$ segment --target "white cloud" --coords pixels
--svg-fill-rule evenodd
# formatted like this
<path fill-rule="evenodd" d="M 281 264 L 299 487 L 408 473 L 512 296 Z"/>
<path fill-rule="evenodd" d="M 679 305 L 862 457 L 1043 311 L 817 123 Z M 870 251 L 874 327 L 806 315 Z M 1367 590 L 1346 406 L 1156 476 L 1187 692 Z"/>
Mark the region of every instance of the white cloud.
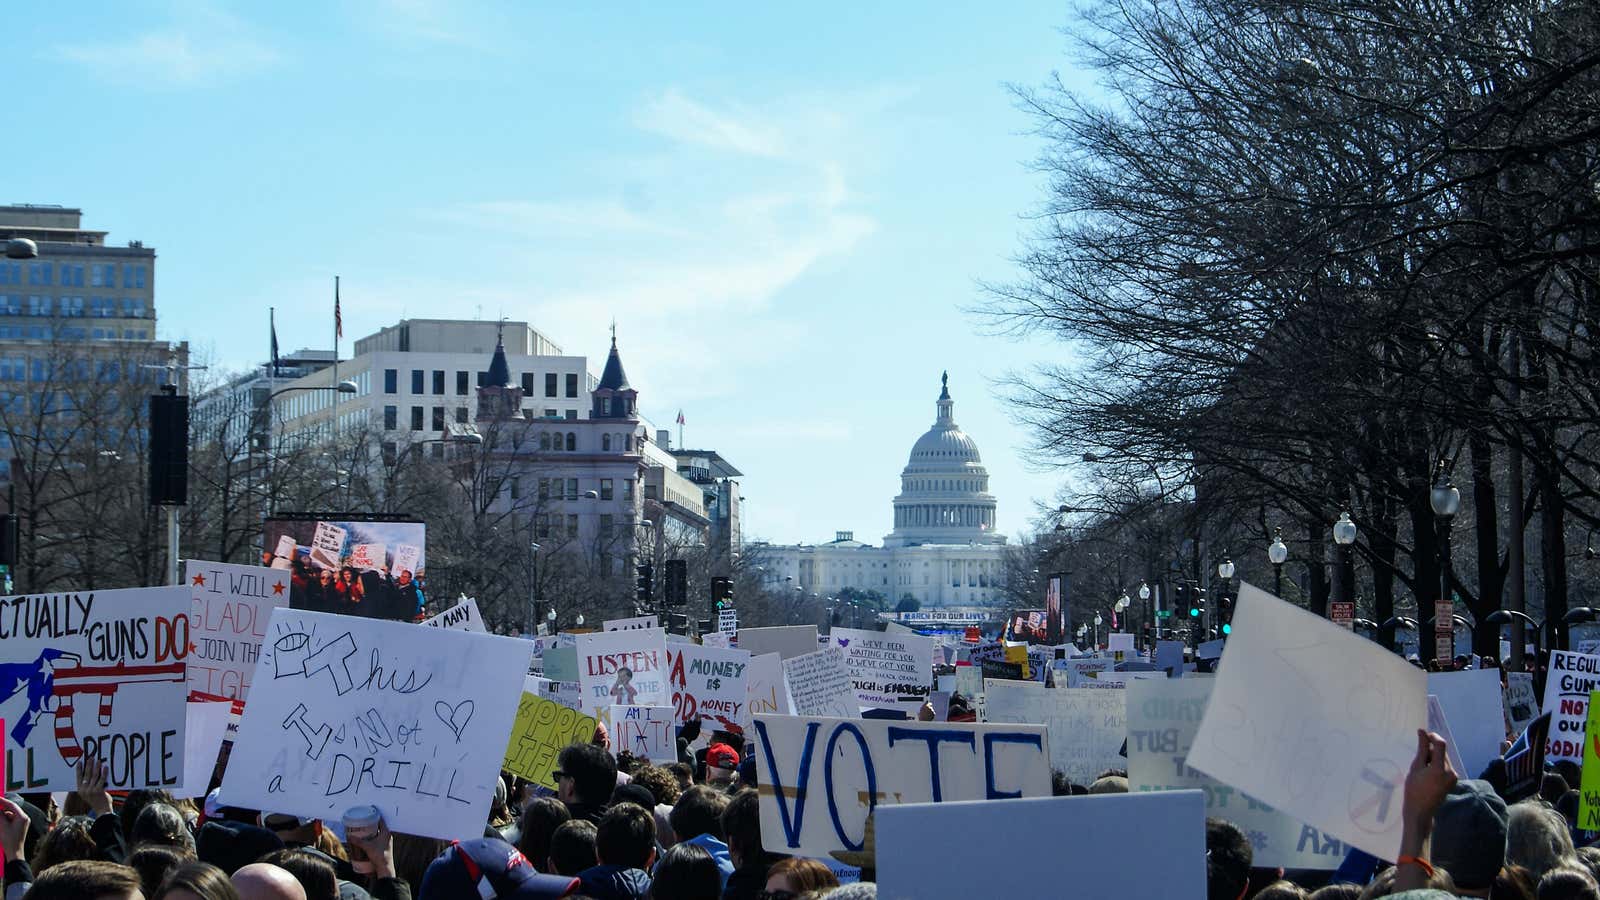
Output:
<path fill-rule="evenodd" d="M 121 37 L 56 45 L 47 54 L 53 58 L 82 66 L 102 77 L 133 85 L 187 86 L 266 69 L 280 62 L 284 56 L 245 21 L 211 4 L 183 4 L 171 25 Z"/>
<path fill-rule="evenodd" d="M 786 155 L 788 144 L 778 128 L 761 123 L 757 118 L 741 110 L 718 112 L 705 105 L 686 98 L 677 89 L 668 89 L 645 103 L 636 113 L 633 120 L 637 127 L 679 142 L 707 148 L 760 157 L 781 158 Z"/>

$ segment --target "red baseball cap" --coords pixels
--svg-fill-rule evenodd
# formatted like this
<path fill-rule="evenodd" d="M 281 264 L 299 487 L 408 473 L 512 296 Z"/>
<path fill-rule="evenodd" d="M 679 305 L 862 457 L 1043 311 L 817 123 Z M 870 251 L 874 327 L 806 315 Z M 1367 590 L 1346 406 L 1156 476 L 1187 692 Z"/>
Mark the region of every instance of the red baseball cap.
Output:
<path fill-rule="evenodd" d="M 730 746 L 724 743 L 714 743 L 709 746 L 706 756 L 706 764 L 708 768 L 714 768 L 734 770 L 738 768 L 740 761 L 738 753 Z"/>

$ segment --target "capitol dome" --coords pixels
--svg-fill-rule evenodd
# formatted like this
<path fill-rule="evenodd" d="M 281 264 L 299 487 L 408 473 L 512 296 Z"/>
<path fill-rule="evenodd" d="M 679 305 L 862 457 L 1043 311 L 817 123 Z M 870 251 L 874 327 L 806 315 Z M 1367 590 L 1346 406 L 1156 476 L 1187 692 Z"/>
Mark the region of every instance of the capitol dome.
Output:
<path fill-rule="evenodd" d="M 915 442 L 902 475 L 901 493 L 894 498 L 894 531 L 885 538 L 885 546 L 909 546 L 928 544 L 1003 543 L 1005 538 L 995 533 L 996 501 L 988 491 L 988 476 L 975 441 L 961 430 L 953 419 L 953 403 L 948 390 L 948 374 L 941 377 L 942 390 L 937 403 L 937 418 L 932 427 Z"/>

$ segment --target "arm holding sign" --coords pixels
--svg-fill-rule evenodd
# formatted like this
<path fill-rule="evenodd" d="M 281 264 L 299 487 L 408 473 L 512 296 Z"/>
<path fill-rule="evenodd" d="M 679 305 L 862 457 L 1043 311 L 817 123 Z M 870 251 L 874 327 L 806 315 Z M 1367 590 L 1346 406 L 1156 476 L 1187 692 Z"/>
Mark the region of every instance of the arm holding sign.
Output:
<path fill-rule="evenodd" d="M 377 827 L 368 834 L 352 834 L 348 839 L 362 850 L 374 868 L 371 874 L 370 892 L 376 900 L 411 900 L 410 884 L 396 877 L 392 834 L 386 822 L 380 819 Z"/>
<path fill-rule="evenodd" d="M 1400 854 L 1397 859 L 1395 892 L 1428 887 L 1434 871 L 1428 859 L 1429 845 L 1435 814 L 1458 780 L 1448 760 L 1446 742 L 1438 735 L 1418 729 L 1418 749 L 1404 782 Z"/>

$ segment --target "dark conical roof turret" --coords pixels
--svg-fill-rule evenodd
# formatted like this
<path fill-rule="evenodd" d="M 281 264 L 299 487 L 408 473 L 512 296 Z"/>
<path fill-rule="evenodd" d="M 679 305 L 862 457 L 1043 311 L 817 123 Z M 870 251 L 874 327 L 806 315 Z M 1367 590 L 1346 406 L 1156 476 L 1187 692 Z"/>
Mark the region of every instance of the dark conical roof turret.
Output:
<path fill-rule="evenodd" d="M 602 390 L 621 391 L 631 390 L 621 362 L 615 335 L 613 333 L 611 346 L 607 361 L 597 387 Z"/>
<path fill-rule="evenodd" d="M 505 387 L 511 385 L 511 376 L 504 346 L 501 338 L 497 335 L 497 342 L 486 378 L 485 385 L 493 387 Z"/>

